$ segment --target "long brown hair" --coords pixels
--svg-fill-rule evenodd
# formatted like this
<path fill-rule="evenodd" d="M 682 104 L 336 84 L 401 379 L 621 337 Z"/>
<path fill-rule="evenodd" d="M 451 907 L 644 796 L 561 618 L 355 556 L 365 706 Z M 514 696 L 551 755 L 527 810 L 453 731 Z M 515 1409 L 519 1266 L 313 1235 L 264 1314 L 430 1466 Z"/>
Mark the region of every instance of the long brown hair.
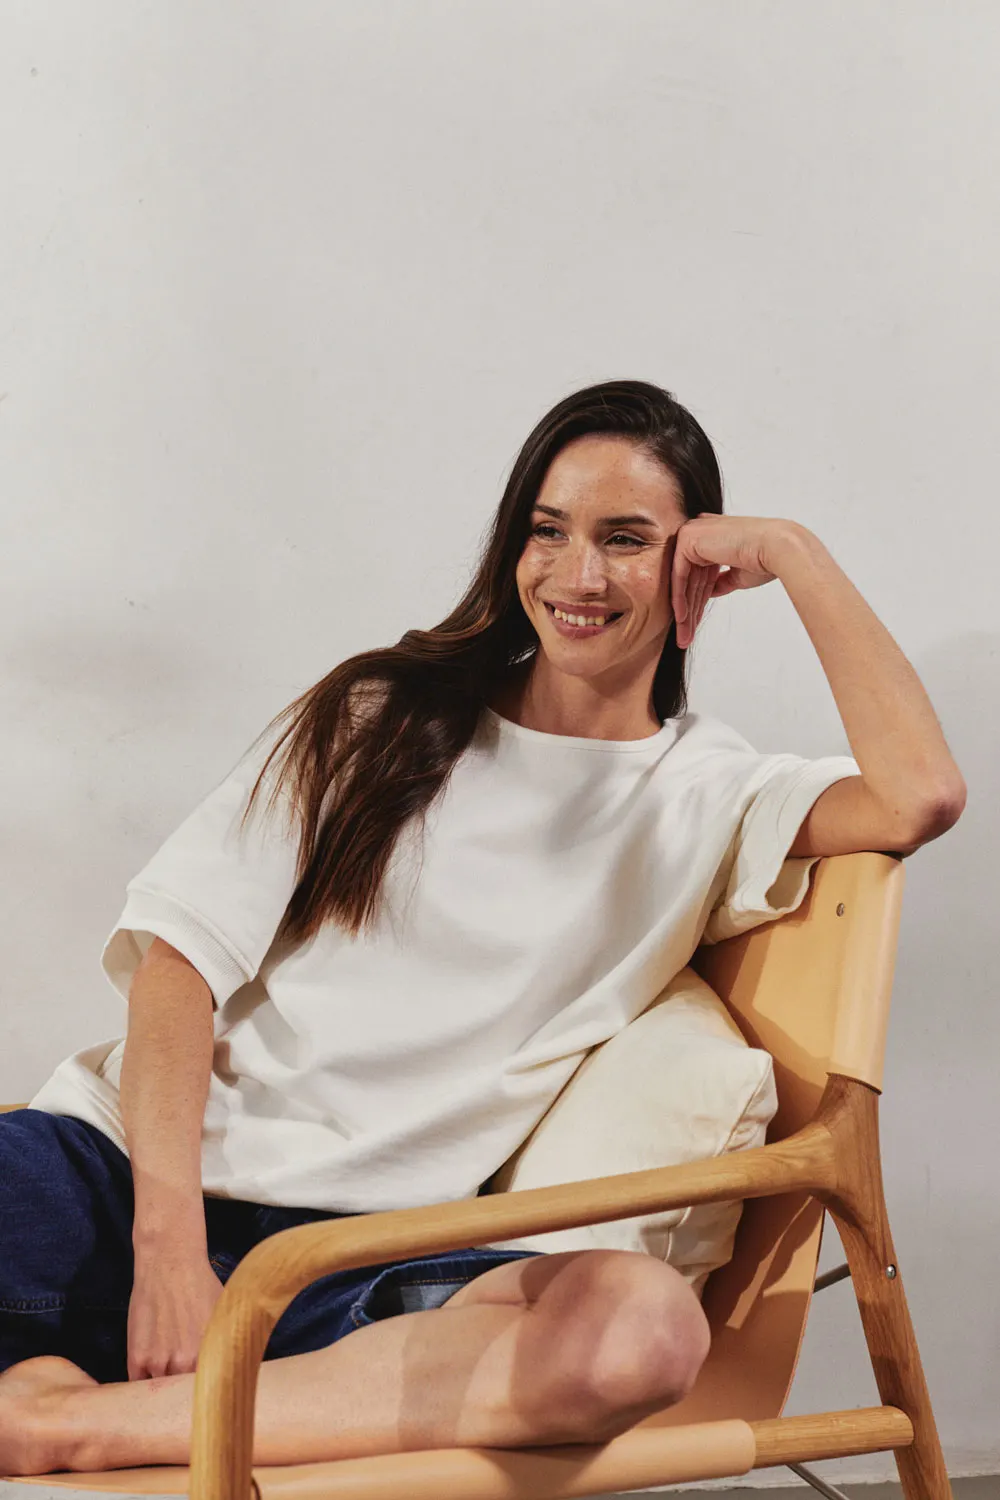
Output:
<path fill-rule="evenodd" d="M 528 534 L 531 513 L 548 468 L 561 448 L 588 433 L 625 437 L 657 458 L 679 485 L 686 518 L 723 509 L 722 479 L 713 447 L 699 423 L 668 391 L 644 382 L 618 379 L 591 386 L 562 399 L 536 425 L 518 454 L 489 531 L 476 572 L 463 598 L 441 623 L 428 630 L 408 629 L 395 645 L 362 652 L 344 661 L 280 713 L 260 738 L 287 720 L 252 790 L 244 818 L 248 816 L 273 758 L 285 749 L 270 801 L 283 790 L 301 832 L 295 889 L 282 921 L 280 936 L 293 944 L 310 938 L 331 919 L 355 935 L 375 920 L 381 883 L 402 825 L 430 804 L 471 739 L 485 703 L 512 668 L 532 656 L 539 640 L 521 605 L 514 574 Z M 654 678 L 653 703 L 660 721 L 686 713 L 685 653 L 671 624 Z"/>

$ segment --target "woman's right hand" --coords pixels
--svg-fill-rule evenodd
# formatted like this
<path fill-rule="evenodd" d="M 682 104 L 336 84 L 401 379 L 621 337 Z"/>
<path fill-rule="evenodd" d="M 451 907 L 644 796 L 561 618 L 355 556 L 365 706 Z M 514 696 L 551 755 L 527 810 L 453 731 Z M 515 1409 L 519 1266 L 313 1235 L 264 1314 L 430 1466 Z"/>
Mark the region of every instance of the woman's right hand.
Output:
<path fill-rule="evenodd" d="M 133 1286 L 128 1313 L 127 1344 L 127 1368 L 129 1381 L 171 1374 L 194 1372 L 202 1336 L 223 1289 L 203 1247 L 196 1251 L 162 1247 L 136 1249 Z"/>

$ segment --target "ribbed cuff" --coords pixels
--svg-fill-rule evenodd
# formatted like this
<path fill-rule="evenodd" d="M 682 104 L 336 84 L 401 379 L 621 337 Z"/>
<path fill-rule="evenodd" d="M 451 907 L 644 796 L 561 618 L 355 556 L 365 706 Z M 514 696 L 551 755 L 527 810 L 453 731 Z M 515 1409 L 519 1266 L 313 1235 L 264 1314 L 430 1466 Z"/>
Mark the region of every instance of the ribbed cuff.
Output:
<path fill-rule="evenodd" d="M 117 992 L 127 1001 L 132 978 L 153 937 L 159 937 L 180 952 L 204 978 L 220 1007 L 236 990 L 253 978 L 254 972 L 248 961 L 202 916 L 166 894 L 129 886 L 125 908 L 101 955 L 102 968 Z"/>

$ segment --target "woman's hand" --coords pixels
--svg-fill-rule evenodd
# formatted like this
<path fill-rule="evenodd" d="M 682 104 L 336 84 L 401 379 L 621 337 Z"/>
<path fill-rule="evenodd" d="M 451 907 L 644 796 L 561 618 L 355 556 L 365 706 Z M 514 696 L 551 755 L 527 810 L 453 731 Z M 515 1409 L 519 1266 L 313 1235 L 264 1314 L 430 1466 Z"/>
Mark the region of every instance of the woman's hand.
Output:
<path fill-rule="evenodd" d="M 677 643 L 682 650 L 690 645 L 709 601 L 740 589 L 757 587 L 772 581 L 777 575 L 773 565 L 773 556 L 780 543 L 797 523 L 782 519 L 742 517 L 705 513 L 685 522 L 676 534 L 671 577 L 671 598 L 676 623 Z"/>
<path fill-rule="evenodd" d="M 127 1370 L 129 1381 L 156 1376 L 193 1372 L 204 1331 L 223 1288 L 203 1249 L 196 1251 L 161 1247 L 136 1252 L 133 1287 L 128 1314 L 127 1343 Z"/>

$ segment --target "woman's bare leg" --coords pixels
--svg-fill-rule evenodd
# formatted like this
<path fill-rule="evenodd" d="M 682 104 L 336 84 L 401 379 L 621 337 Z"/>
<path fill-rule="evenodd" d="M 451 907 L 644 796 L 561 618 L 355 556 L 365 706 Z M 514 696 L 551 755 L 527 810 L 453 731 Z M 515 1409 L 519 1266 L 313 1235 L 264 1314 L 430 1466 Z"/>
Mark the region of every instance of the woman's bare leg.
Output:
<path fill-rule="evenodd" d="M 512 1446 L 603 1440 L 685 1393 L 707 1351 L 707 1330 L 700 1306 L 682 1279 L 661 1263 L 625 1252 L 590 1251 L 509 1263 L 477 1277 L 440 1309 L 402 1315 L 365 1326 L 325 1349 L 261 1364 L 256 1405 L 254 1463 L 289 1464 L 435 1447 Z M 0 1378 L 0 1472 L 14 1474 L 14 1462 L 34 1464 L 21 1473 L 95 1470 L 189 1462 L 194 1375 L 182 1375 L 98 1386 L 81 1373 L 61 1388 L 17 1389 L 36 1365 L 39 1377 L 76 1371 L 68 1362 L 38 1360 L 15 1367 Z M 24 1450 L 26 1426 L 30 1428 L 31 1451 Z"/>

